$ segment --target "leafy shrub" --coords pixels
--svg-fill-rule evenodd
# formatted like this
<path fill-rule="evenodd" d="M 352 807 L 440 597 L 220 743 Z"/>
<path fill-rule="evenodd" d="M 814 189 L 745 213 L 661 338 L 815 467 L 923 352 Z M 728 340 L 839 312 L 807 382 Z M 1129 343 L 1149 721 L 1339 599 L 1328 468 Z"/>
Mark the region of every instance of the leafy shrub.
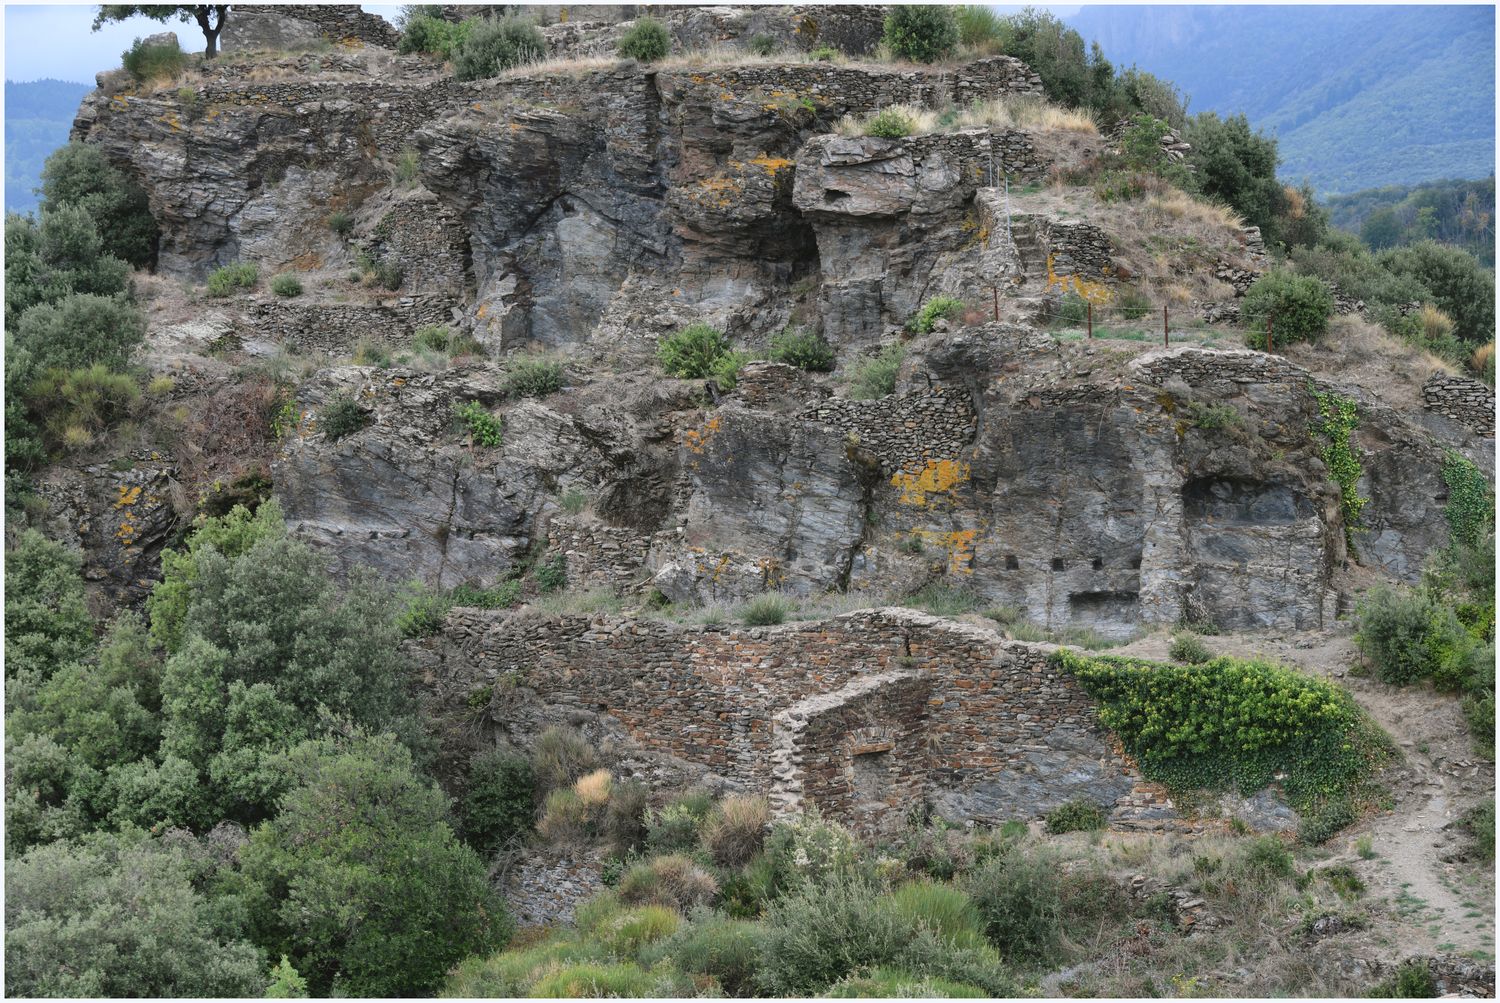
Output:
<path fill-rule="evenodd" d="M 761 56 L 770 56 L 780 50 L 780 42 L 773 36 L 765 34 L 758 34 L 751 37 L 747 44 L 747 48 L 751 53 Z"/>
<path fill-rule="evenodd" d="M 1325 439 L 1321 455 L 1332 480 L 1340 486 L 1340 506 L 1346 542 L 1350 552 L 1354 552 L 1353 531 L 1360 523 L 1360 515 L 1368 500 L 1359 496 L 1357 488 L 1362 474 L 1362 467 L 1349 438 L 1358 424 L 1358 409 L 1355 401 L 1330 392 L 1311 391 L 1320 413 L 1309 429 Z"/>
<path fill-rule="evenodd" d="M 354 399 L 346 394 L 337 394 L 325 406 L 321 415 L 322 430 L 330 441 L 335 441 L 354 433 L 365 427 L 371 420 L 370 413 L 358 405 Z"/>
<path fill-rule="evenodd" d="M 1468 811 L 1462 816 L 1461 825 L 1475 840 L 1475 853 L 1479 860 L 1487 864 L 1493 863 L 1495 856 L 1496 806 L 1493 800 L 1476 806 Z"/>
<path fill-rule="evenodd" d="M 1401 589 L 1380 585 L 1370 591 L 1358 608 L 1359 624 L 1355 641 L 1369 660 L 1377 678 L 1384 682 L 1401 685 L 1425 678 L 1444 681 L 1448 688 L 1457 688 L 1465 676 L 1468 660 L 1478 643 L 1459 621 L 1453 608 L 1425 589 Z"/>
<path fill-rule="evenodd" d="M 1448 498 L 1443 512 L 1449 524 L 1451 545 L 1460 548 L 1479 548 L 1494 530 L 1495 502 L 1493 489 L 1475 464 L 1455 451 L 1448 450 L 1441 469 L 1443 479 L 1448 489 Z"/>
<path fill-rule="evenodd" d="M 1359 709 L 1347 692 L 1335 685 L 1271 663 L 1219 657 L 1201 665 L 1186 666 L 1107 656 L 1082 656 L 1063 649 L 1053 656 L 1100 704 L 1100 722 L 1117 733 L 1127 752 L 1138 760 L 1144 775 L 1179 790 L 1236 788 L 1245 795 L 1263 789 L 1279 774 L 1294 807 L 1304 812 L 1327 797 L 1347 796 L 1388 755 L 1389 741 Z"/>
<path fill-rule="evenodd" d="M 5 673 L 7 678 L 25 675 L 39 680 L 48 677 L 61 665 L 82 660 L 95 646 L 93 622 L 85 602 L 81 552 L 51 540 L 32 528 L 21 532 L 15 547 L 5 553 Z"/>
<path fill-rule="evenodd" d="M 736 384 L 739 371 L 749 361 L 749 357 L 746 353 L 731 351 L 718 357 L 713 363 L 711 369 L 711 374 L 720 390 L 727 391 L 733 389 Z"/>
<path fill-rule="evenodd" d="M 462 830 L 467 843 L 488 857 L 514 839 L 530 831 L 535 819 L 535 779 L 530 759 L 509 750 L 495 748 L 475 755 L 469 763 L 465 795 L 461 801 Z"/>
<path fill-rule="evenodd" d="M 670 853 L 678 851 L 691 851 L 698 846 L 700 839 L 700 829 L 713 804 L 711 798 L 702 794 L 691 794 L 680 798 L 659 810 L 648 810 L 644 816 L 647 830 L 646 844 L 653 853 Z"/>
<path fill-rule="evenodd" d="M 516 17 L 504 17 L 497 19 L 480 19 L 469 24 L 466 36 L 458 44 L 452 56 L 454 75 L 457 80 L 470 81 L 494 77 L 511 68 L 543 59 L 546 53 L 546 42 L 539 29 L 531 21 Z"/>
<path fill-rule="evenodd" d="M 713 977 L 730 997 L 754 996 L 754 980 L 766 936 L 765 928 L 761 923 L 725 917 L 701 909 L 692 915 L 692 922 L 682 927 L 672 936 L 658 942 L 643 960 L 655 956 L 670 958 L 683 972 Z"/>
<path fill-rule="evenodd" d="M 147 267 L 154 262 L 159 233 L 144 190 L 122 171 L 109 162 L 99 144 L 71 142 L 50 154 L 43 167 L 41 213 L 47 215 L 70 206 L 85 211 L 99 237 L 99 251 L 123 260 L 137 267 Z"/>
<path fill-rule="evenodd" d="M 389 259 L 385 259 L 375 265 L 373 272 L 377 283 L 385 289 L 394 291 L 400 288 L 405 279 L 404 272 L 399 263 Z"/>
<path fill-rule="evenodd" d="M 1239 426 L 1242 421 L 1238 411 L 1230 404 L 1208 404 L 1192 401 L 1189 408 L 1189 413 L 1194 426 L 1206 430 L 1213 430 Z"/>
<path fill-rule="evenodd" d="M 840 54 L 838 50 L 829 46 L 823 46 L 812 50 L 808 55 L 810 60 L 823 62 L 834 61 L 838 58 Z"/>
<path fill-rule="evenodd" d="M 1195 665 L 1205 663 L 1213 657 L 1212 653 L 1199 637 L 1190 633 L 1183 633 L 1173 637 L 1169 651 L 1169 656 L 1176 662 Z"/>
<path fill-rule="evenodd" d="M 272 292 L 279 297 L 288 298 L 299 296 L 303 293 L 303 286 L 300 280 L 294 275 L 286 273 L 276 275 L 272 280 L 270 286 Z"/>
<path fill-rule="evenodd" d="M 804 370 L 816 372 L 826 372 L 833 369 L 836 358 L 834 350 L 818 333 L 802 328 L 788 327 L 771 338 L 770 356 L 772 360 L 791 365 Z"/>
<path fill-rule="evenodd" d="M 98 435 L 132 414 L 140 398 L 140 390 L 133 376 L 113 372 L 103 365 L 96 364 L 89 367 L 70 370 L 50 369 L 36 380 L 27 391 L 26 400 L 33 418 L 41 423 L 44 438 L 52 447 L 67 451 L 89 447 Z"/>
<path fill-rule="evenodd" d="M 1014 962 L 1044 963 L 1056 958 L 1062 933 L 1062 901 L 1060 875 L 1056 860 L 1046 852 L 1024 848 L 1015 848 L 980 865 L 966 885 L 984 927 L 985 934 L 1007 960 Z"/>
<path fill-rule="evenodd" d="M 916 127 L 915 119 L 901 107 L 893 106 L 882 109 L 865 120 L 862 127 L 863 134 L 872 137 L 888 139 L 899 139 L 910 135 Z"/>
<path fill-rule="evenodd" d="M 947 57 L 959 42 L 959 32 L 951 8 L 940 5 L 906 5 L 896 7 L 887 15 L 884 26 L 883 41 L 895 57 L 921 63 L 930 63 Z"/>
<path fill-rule="evenodd" d="M 419 53 L 439 56 L 445 60 L 450 59 L 467 36 L 474 23 L 473 19 L 458 23 L 450 22 L 440 17 L 420 14 L 406 18 L 398 44 L 398 52 L 405 54 Z"/>
<path fill-rule="evenodd" d="M 978 5 L 964 5 L 957 8 L 955 22 L 959 42 L 964 46 L 975 49 L 983 49 L 1002 40 L 1005 33 L 1005 25 L 1001 18 L 989 7 Z"/>
<path fill-rule="evenodd" d="M 1337 833 L 1355 822 L 1356 816 L 1353 807 L 1347 798 L 1333 798 L 1320 805 L 1313 811 L 1302 817 L 1298 832 L 1298 837 L 1304 844 L 1315 845 L 1323 843 Z"/>
<path fill-rule="evenodd" d="M 770 804 L 764 796 L 732 795 L 724 799 L 704 820 L 701 833 L 703 847 L 717 865 L 727 868 L 741 868 L 756 856 L 763 846 L 770 816 Z"/>
<path fill-rule="evenodd" d="M 148 43 L 137 37 L 130 48 L 122 52 L 122 66 L 139 82 L 144 82 L 180 76 L 186 66 L 187 56 L 176 42 L 164 43 Z"/>
<path fill-rule="evenodd" d="M 1312 276 L 1302 276 L 1280 269 L 1273 269 L 1260 276 L 1250 287 L 1242 300 L 1241 313 L 1244 322 L 1252 328 L 1246 338 L 1250 347 L 1264 350 L 1266 346 L 1265 335 L 1266 319 L 1271 318 L 1273 344 L 1316 341 L 1325 330 L 1334 305 L 1332 295 L 1322 281 Z"/>
<path fill-rule="evenodd" d="M 631 904 L 656 904 L 680 911 L 684 911 L 696 905 L 708 905 L 718 893 L 718 886 L 714 876 L 683 854 L 670 854 L 639 863 L 627 870 L 620 880 L 617 891 L 621 901 Z"/>
<path fill-rule="evenodd" d="M 716 363 L 731 352 L 729 342 L 723 333 L 705 324 L 695 323 L 670 335 L 659 344 L 657 354 L 659 361 L 667 375 L 678 378 L 697 379 L 716 375 L 714 369 Z"/>
<path fill-rule="evenodd" d="M 1106 810 L 1097 803 L 1084 799 L 1074 799 L 1048 812 L 1046 816 L 1046 829 L 1049 834 L 1059 834 L 1076 831 L 1092 831 L 1104 828 L 1106 821 Z"/>
<path fill-rule="evenodd" d="M 543 732 L 538 738 L 532 752 L 532 762 L 539 795 L 561 788 L 570 788 L 578 778 L 598 768 L 599 764 L 598 754 L 582 735 L 572 729 L 553 727 Z"/>
<path fill-rule="evenodd" d="M 564 372 L 562 364 L 556 360 L 536 357 L 525 357 L 512 361 L 507 378 L 507 389 L 509 394 L 515 397 L 543 397 L 562 389 Z"/>
<path fill-rule="evenodd" d="M 594 833 L 590 807 L 572 788 L 560 788 L 547 793 L 537 825 L 537 832 L 551 844 L 579 846 L 587 844 Z"/>
<path fill-rule="evenodd" d="M 1370 989 L 1365 995 L 1369 998 L 1436 998 L 1438 994 L 1436 983 L 1425 961 L 1414 960 L 1406 962 L 1399 966 L 1393 975 Z"/>
<path fill-rule="evenodd" d="M 502 442 L 502 421 L 490 414 L 478 401 L 470 401 L 463 404 L 453 404 L 453 413 L 466 428 L 473 443 L 488 448 L 498 448 Z"/>
<path fill-rule="evenodd" d="M 834 821 L 822 819 L 814 812 L 775 823 L 766 842 L 766 854 L 777 874 L 778 883 L 789 887 L 807 882 L 819 883 L 839 874 L 850 872 L 858 861 L 859 845 L 848 830 Z"/>
<path fill-rule="evenodd" d="M 965 308 L 963 301 L 947 296 L 936 296 L 926 302 L 913 320 L 913 326 L 916 331 L 923 334 L 930 333 L 938 319 L 948 319 L 962 315 Z"/>
<path fill-rule="evenodd" d="M 212 272 L 207 282 L 207 294 L 213 297 L 227 296 L 240 289 L 251 289 L 257 284 L 259 277 L 258 266 L 253 263 L 239 263 L 232 265 L 224 266 Z"/>
<path fill-rule="evenodd" d="M 1244 852 L 1243 861 L 1245 867 L 1249 872 L 1262 878 L 1281 879 L 1291 879 L 1296 873 L 1295 863 L 1289 847 L 1280 839 L 1273 835 L 1264 835 L 1249 842 Z"/>
<path fill-rule="evenodd" d="M 354 217 L 349 213 L 341 210 L 333 212 L 327 219 L 327 224 L 330 230 L 340 237 L 346 237 L 352 232 L 354 225 Z"/>
<path fill-rule="evenodd" d="M 1071 291 L 1061 296 L 1056 316 L 1061 323 L 1069 325 L 1077 325 L 1082 324 L 1087 320 L 1088 302 L 1076 292 Z"/>
<path fill-rule="evenodd" d="M 537 584 L 539 591 L 544 594 L 549 594 L 566 588 L 568 582 L 567 569 L 567 559 L 565 553 L 557 553 L 546 562 L 538 566 L 533 573 L 533 577 Z"/>
<path fill-rule="evenodd" d="M 878 399 L 894 392 L 898 373 L 905 356 L 904 345 L 894 344 L 881 350 L 877 355 L 862 362 L 855 371 L 849 394 L 856 399 Z"/>
<path fill-rule="evenodd" d="M 107 297 L 89 294 L 73 294 L 54 303 L 43 303 L 29 308 L 21 318 L 15 336 L 16 347 L 28 354 L 28 360 L 35 371 L 54 369 L 84 369 L 98 364 L 118 373 L 127 366 L 132 352 L 144 339 L 145 324 L 141 312 L 120 297 Z"/>
<path fill-rule="evenodd" d="M 763 626 L 782 624 L 791 611 L 790 603 L 777 594 L 762 594 L 746 606 L 742 615 L 746 626 Z"/>
<path fill-rule="evenodd" d="M 646 63 L 656 62 L 666 57 L 671 47 L 671 38 L 665 26 L 653 17 L 640 17 L 635 23 L 621 38 L 618 44 L 618 52 L 620 56 Z"/>

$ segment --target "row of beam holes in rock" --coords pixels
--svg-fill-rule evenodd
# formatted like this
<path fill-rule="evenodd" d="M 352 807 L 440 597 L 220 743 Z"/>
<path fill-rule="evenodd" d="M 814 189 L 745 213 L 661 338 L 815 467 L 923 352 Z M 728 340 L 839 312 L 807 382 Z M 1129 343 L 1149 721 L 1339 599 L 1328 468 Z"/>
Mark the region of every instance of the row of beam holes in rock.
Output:
<path fill-rule="evenodd" d="M 1006 570 L 1020 570 L 1020 565 L 1016 555 L 1006 555 L 1004 565 Z M 1065 571 L 1065 561 L 1061 558 L 1052 558 L 1050 568 L 1054 571 Z M 1093 557 L 1091 564 L 1091 569 L 1097 571 L 1104 570 L 1104 563 L 1102 557 Z M 1142 564 L 1139 556 L 1131 559 L 1129 566 L 1134 570 L 1138 570 Z"/>

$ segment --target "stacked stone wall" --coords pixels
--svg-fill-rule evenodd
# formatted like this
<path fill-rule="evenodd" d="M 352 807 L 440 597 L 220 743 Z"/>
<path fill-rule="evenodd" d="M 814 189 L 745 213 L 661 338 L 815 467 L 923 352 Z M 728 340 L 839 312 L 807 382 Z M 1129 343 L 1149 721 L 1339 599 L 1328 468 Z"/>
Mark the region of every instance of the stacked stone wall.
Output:
<path fill-rule="evenodd" d="M 469 285 L 470 255 L 467 229 L 454 211 L 430 194 L 423 193 L 401 201 L 382 217 L 374 229 L 374 258 L 394 257 L 403 267 L 404 288 L 422 294 L 447 296 L 454 299 L 462 298 Z"/>
<path fill-rule="evenodd" d="M 433 675 L 441 699 L 462 700 L 482 684 L 515 678 L 545 706 L 608 714 L 647 750 L 704 766 L 731 782 L 771 792 L 779 810 L 826 809 L 865 831 L 901 824 L 919 792 L 952 817 L 991 821 L 1034 817 L 1080 795 L 1112 807 L 1119 822 L 1139 815 L 1141 781 L 1130 765 L 1114 751 L 1098 724 L 1094 705 L 1071 676 L 1050 664 L 1047 648 L 1007 642 L 991 631 L 896 609 L 865 611 L 826 621 L 758 629 L 462 609 L 452 612 L 442 635 L 427 644 L 442 647 Z"/>
<path fill-rule="evenodd" d="M 569 587 L 574 590 L 608 588 L 618 593 L 624 593 L 642 585 L 650 576 L 643 570 L 650 545 L 650 537 L 636 530 L 599 524 L 568 517 L 556 517 L 551 521 L 548 531 L 548 546 L 551 551 L 566 555 Z"/>
<path fill-rule="evenodd" d="M 293 346 L 296 351 L 340 358 L 350 356 L 361 339 L 396 347 L 407 345 L 418 327 L 430 324 L 448 324 L 452 322 L 452 301 L 446 297 L 401 297 L 396 307 L 335 304 L 310 304 L 270 301 L 249 303 L 244 310 L 250 325 L 249 333 L 259 337 L 270 337 Z"/>
<path fill-rule="evenodd" d="M 964 387 L 954 386 L 935 386 L 930 390 L 872 400 L 833 398 L 817 403 L 800 416 L 826 424 L 845 432 L 854 444 L 878 458 L 884 474 L 920 471 L 931 462 L 956 458 L 973 438 L 976 427 L 976 419 L 969 393 Z"/>
<path fill-rule="evenodd" d="M 1461 423 L 1480 435 L 1491 438 L 1495 436 L 1495 391 L 1483 383 L 1463 377 L 1438 372 L 1433 374 L 1423 386 L 1424 405 L 1427 409 Z"/>
<path fill-rule="evenodd" d="M 561 856 L 544 849 L 529 851 L 511 864 L 502 877 L 500 887 L 508 908 L 520 927 L 572 924 L 576 908 L 605 888 L 601 875 L 603 861 L 595 855 Z"/>
<path fill-rule="evenodd" d="M 271 8 L 276 14 L 314 24 L 329 40 L 336 41 L 355 39 L 363 43 L 389 49 L 395 49 L 400 36 L 392 25 L 380 16 L 367 13 L 358 5 L 316 4 L 288 4 Z"/>

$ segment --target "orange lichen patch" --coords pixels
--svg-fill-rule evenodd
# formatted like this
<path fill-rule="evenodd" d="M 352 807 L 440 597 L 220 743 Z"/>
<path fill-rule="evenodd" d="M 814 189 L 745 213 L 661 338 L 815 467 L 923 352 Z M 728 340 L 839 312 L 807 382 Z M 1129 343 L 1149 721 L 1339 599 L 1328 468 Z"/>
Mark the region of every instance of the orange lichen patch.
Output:
<path fill-rule="evenodd" d="M 476 311 L 476 319 L 484 319 L 488 313 L 488 304 L 481 304 Z"/>
<path fill-rule="evenodd" d="M 141 486 L 129 486 L 121 484 L 117 486 L 118 496 L 113 508 L 118 509 L 135 505 L 139 500 L 142 490 Z"/>
<path fill-rule="evenodd" d="M 299 270 L 314 270 L 322 267 L 323 263 L 321 256 L 311 251 L 302 254 L 292 259 L 291 266 Z"/>
<path fill-rule="evenodd" d="M 682 446 L 696 455 L 703 455 L 708 444 L 720 430 L 722 419 L 718 416 L 714 416 L 700 429 L 686 429 L 682 434 Z"/>
<path fill-rule="evenodd" d="M 160 117 L 158 120 L 170 127 L 174 132 L 181 131 L 179 119 L 174 115 L 168 114 Z"/>
<path fill-rule="evenodd" d="M 956 460 L 943 459 L 939 460 L 928 460 L 922 468 L 914 473 L 901 471 L 893 475 L 890 483 L 901 492 L 900 500 L 901 504 L 919 507 L 926 505 L 928 494 L 951 492 L 968 481 L 970 474 L 970 465 Z"/>
<path fill-rule="evenodd" d="M 786 158 L 772 157 L 766 154 L 751 159 L 749 163 L 757 165 L 766 170 L 768 174 L 774 175 L 784 168 L 792 166 L 794 161 Z"/>
<path fill-rule="evenodd" d="M 1105 284 L 1088 280 L 1076 275 L 1057 275 L 1054 270 L 1054 255 L 1049 254 L 1047 260 L 1047 278 L 1049 287 L 1056 286 L 1064 292 L 1073 291 L 1088 302 L 1096 304 L 1104 304 L 1114 297 L 1112 290 Z"/>

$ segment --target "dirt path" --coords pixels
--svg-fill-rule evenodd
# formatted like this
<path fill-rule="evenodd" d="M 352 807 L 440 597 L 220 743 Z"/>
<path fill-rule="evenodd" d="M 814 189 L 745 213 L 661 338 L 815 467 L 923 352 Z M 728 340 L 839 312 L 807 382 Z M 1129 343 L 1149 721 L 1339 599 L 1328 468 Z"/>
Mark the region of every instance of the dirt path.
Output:
<path fill-rule="evenodd" d="M 1359 658 L 1350 636 L 1343 631 L 1280 635 L 1230 635 L 1203 639 L 1214 653 L 1274 659 L 1341 682 L 1399 746 L 1403 758 L 1380 777 L 1394 799 L 1392 808 L 1363 821 L 1324 845 L 1335 854 L 1331 861 L 1352 864 L 1369 888 L 1367 900 L 1377 914 L 1369 934 L 1373 943 L 1392 956 L 1457 953 L 1492 961 L 1495 956 L 1495 884 L 1493 867 L 1455 859 L 1469 841 L 1455 824 L 1469 808 L 1495 798 L 1495 767 L 1473 751 L 1457 698 L 1422 687 L 1398 688 L 1348 674 Z M 1143 657 L 1165 658 L 1170 638 L 1154 634 L 1118 651 Z"/>

